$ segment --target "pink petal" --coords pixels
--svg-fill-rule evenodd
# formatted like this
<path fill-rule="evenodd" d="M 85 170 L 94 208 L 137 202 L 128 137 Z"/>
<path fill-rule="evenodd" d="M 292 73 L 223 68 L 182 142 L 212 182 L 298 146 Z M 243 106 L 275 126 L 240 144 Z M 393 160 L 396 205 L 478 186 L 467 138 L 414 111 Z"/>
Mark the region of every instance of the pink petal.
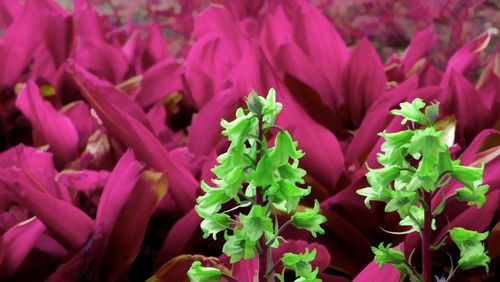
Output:
<path fill-rule="evenodd" d="M 321 73 L 328 74 L 327 78 L 329 79 L 332 88 L 340 90 L 341 79 L 342 73 L 342 69 L 348 58 L 348 49 L 340 36 L 332 25 L 323 14 L 308 1 L 301 0 L 296 2 L 287 2 L 297 6 L 296 10 L 291 13 L 294 20 L 292 27 L 294 34 L 294 41 L 308 56 L 313 63 L 317 66 Z"/>

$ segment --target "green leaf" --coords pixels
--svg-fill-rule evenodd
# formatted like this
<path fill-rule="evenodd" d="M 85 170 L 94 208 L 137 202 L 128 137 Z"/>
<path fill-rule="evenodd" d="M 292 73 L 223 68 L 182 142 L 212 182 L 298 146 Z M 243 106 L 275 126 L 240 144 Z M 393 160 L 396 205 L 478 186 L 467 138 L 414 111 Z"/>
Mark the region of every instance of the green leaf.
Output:
<path fill-rule="evenodd" d="M 307 248 L 303 253 L 298 254 L 292 253 L 285 253 L 282 258 L 282 262 L 285 267 L 294 271 L 297 276 L 312 279 L 316 277 L 317 273 L 317 269 L 313 271 L 310 262 L 313 261 L 316 255 L 316 249 L 313 249 L 310 253 Z"/>
<path fill-rule="evenodd" d="M 248 215 L 240 214 L 240 221 L 243 225 L 242 232 L 246 234 L 250 239 L 255 241 L 259 240 L 265 232 L 269 237 L 273 235 L 274 231 L 272 219 L 266 214 L 266 208 L 259 205 L 253 205 Z"/>
<path fill-rule="evenodd" d="M 489 266 L 490 258 L 487 256 L 484 245 L 480 242 L 485 240 L 488 236 L 490 232 L 479 233 L 475 231 L 466 229 L 459 227 L 455 227 L 450 230 L 450 236 L 453 241 L 458 247 L 460 251 L 460 259 L 458 263 L 461 268 L 465 270 L 474 268 L 480 266 L 484 266 L 487 272 L 489 272 Z"/>
<path fill-rule="evenodd" d="M 300 229 L 307 229 L 316 239 L 316 233 L 324 234 L 324 230 L 319 226 L 327 220 L 325 216 L 318 214 L 319 210 L 319 202 L 315 199 L 314 209 L 307 209 L 303 212 L 297 212 L 291 217 L 292 223 L 294 226 Z"/>
<path fill-rule="evenodd" d="M 232 264 L 237 262 L 244 257 L 246 259 L 253 258 L 255 254 L 255 248 L 258 241 L 254 240 L 250 238 L 244 233 L 238 230 L 235 230 L 234 235 L 228 235 L 227 232 L 224 235 L 226 242 L 223 247 L 223 253 L 230 257 L 230 263 Z"/>
<path fill-rule="evenodd" d="M 403 116 L 404 118 L 401 124 L 405 124 L 408 120 L 409 121 L 415 122 L 423 124 L 426 122 L 425 115 L 419 110 L 424 107 L 425 107 L 425 104 L 422 99 L 418 98 L 417 98 L 410 103 L 406 102 L 402 103 L 399 104 L 400 108 L 401 109 L 392 110 L 391 113 L 395 115 Z"/>
<path fill-rule="evenodd" d="M 371 247 L 372 252 L 375 254 L 374 262 L 381 268 L 386 264 L 391 264 L 395 267 L 402 273 L 406 273 L 407 271 L 405 264 L 405 259 L 404 255 L 401 251 L 395 250 L 391 248 L 392 244 L 389 243 L 387 246 L 384 246 L 384 243 L 380 243 L 378 247 Z"/>
<path fill-rule="evenodd" d="M 221 277 L 221 273 L 219 269 L 211 267 L 202 267 L 200 261 L 196 261 L 194 262 L 193 262 L 190 268 L 187 273 L 188 276 L 191 282 L 219 282 Z"/>
<path fill-rule="evenodd" d="M 294 282 L 320 282 L 323 280 L 316 278 L 316 277 L 319 271 L 319 269 L 317 266 L 314 271 L 312 271 L 310 275 L 307 277 L 301 277 L 297 278 Z"/>

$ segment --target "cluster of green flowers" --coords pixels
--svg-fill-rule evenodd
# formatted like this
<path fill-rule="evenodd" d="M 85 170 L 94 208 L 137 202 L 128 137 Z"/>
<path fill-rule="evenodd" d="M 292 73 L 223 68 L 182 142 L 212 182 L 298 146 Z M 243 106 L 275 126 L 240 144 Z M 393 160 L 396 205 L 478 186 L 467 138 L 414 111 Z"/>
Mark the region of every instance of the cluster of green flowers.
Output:
<path fill-rule="evenodd" d="M 488 190 L 488 185 L 483 185 L 483 177 L 484 166 L 480 168 L 460 165 L 460 160 L 452 160 L 448 147 L 444 141 L 444 133 L 436 128 L 435 123 L 438 113 L 438 103 L 427 106 L 421 99 L 416 99 L 411 103 L 401 103 L 400 108 L 391 112 L 403 117 L 402 124 L 411 123 L 409 129 L 393 133 L 383 132 L 379 134 L 385 139 L 377 158 L 382 167 L 375 169 L 369 168 L 366 176 L 370 186 L 356 191 L 360 195 L 365 196 L 365 204 L 370 209 L 370 201 L 380 201 L 386 203 L 385 212 L 397 212 L 401 219 L 399 225 L 410 228 L 405 233 L 422 232 L 427 215 L 431 215 L 430 226 L 432 230 L 436 229 L 434 217 L 442 212 L 449 197 L 455 196 L 459 201 L 463 201 L 481 208 L 486 199 L 485 194 Z M 449 230 L 450 238 L 459 248 L 461 252 L 461 257 L 458 264 L 461 269 L 468 269 L 483 265 L 488 270 L 489 259 L 481 242 L 488 236 L 488 232 L 481 233 L 457 227 Z M 378 248 L 372 247 L 375 257 L 375 262 L 382 266 L 387 263 L 393 264 L 402 274 L 402 278 L 409 274 L 413 281 L 423 280 L 405 259 L 404 255 L 400 251 L 392 249 L 382 243 Z M 448 183 L 452 179 L 458 180 L 464 187 L 456 190 L 454 195 L 443 197 L 442 201 L 435 209 L 431 210 L 430 203 L 423 198 L 426 193 L 431 194 Z M 440 246 L 426 246 L 432 250 Z"/>
<path fill-rule="evenodd" d="M 292 224 L 297 228 L 309 230 L 315 238 L 317 233 L 321 234 L 325 233 L 320 225 L 326 221 L 325 217 L 319 214 L 319 204 L 316 200 L 314 208 L 294 213 L 289 221 L 280 227 L 275 215 L 277 211 L 291 214 L 297 207 L 301 199 L 310 194 L 310 187 L 304 188 L 298 187 L 304 183 L 305 170 L 298 167 L 300 158 L 305 154 L 297 146 L 288 132 L 274 125 L 276 118 L 282 107 L 280 103 L 276 102 L 274 89 L 270 89 L 267 98 L 258 96 L 254 91 L 246 100 L 247 109 L 237 108 L 236 117 L 233 121 L 222 120 L 221 125 L 224 129 L 222 133 L 230 142 L 228 150 L 216 158 L 219 164 L 211 170 L 217 178 L 212 180 L 214 188 L 202 181 L 201 187 L 205 193 L 197 199 L 196 212 L 204 219 L 201 225 L 205 238 L 212 236 L 215 241 L 219 232 L 223 232 L 225 241 L 223 252 L 230 257 L 230 262 L 235 263 L 242 259 L 249 259 L 258 256 L 269 256 L 265 253 L 279 246 L 281 239 L 280 232 L 288 225 Z M 316 250 L 306 251 L 301 254 L 287 253 L 280 259 L 284 269 L 294 270 L 298 281 L 320 281 L 316 277 L 318 269 L 313 270 L 310 262 L 315 258 Z M 221 274 L 216 268 L 202 267 L 200 262 L 195 262 L 188 273 L 191 281 L 217 281 Z M 283 275 L 273 273 L 272 266 L 278 262 L 268 262 L 266 277 L 274 275 L 282 281 Z M 269 148 L 268 133 L 273 127 L 279 131 L 275 136 L 273 146 Z M 232 218 L 229 213 L 239 209 L 243 210 L 238 217 Z M 229 202 L 234 203 L 229 209 L 223 210 L 223 205 Z"/>

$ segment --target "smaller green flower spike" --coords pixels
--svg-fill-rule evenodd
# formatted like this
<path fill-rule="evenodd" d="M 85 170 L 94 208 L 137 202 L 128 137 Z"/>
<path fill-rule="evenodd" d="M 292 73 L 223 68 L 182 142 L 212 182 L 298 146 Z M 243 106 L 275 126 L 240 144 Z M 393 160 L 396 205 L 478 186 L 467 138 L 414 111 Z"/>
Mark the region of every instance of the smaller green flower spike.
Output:
<path fill-rule="evenodd" d="M 259 255 L 259 277 L 254 279 L 267 279 L 276 275 L 272 267 L 276 262 L 261 262 L 271 258 L 271 248 L 277 248 L 284 239 L 280 234 L 288 225 L 307 230 L 315 237 L 325 232 L 321 226 L 327 218 L 319 213 L 319 202 L 315 201 L 314 207 L 296 210 L 302 198 L 310 194 L 311 188 L 304 185 L 306 172 L 299 167 L 299 161 L 304 155 L 288 131 L 282 129 L 274 123 L 283 106 L 276 101 L 276 93 L 272 88 L 265 99 L 253 91 L 246 100 L 246 109 L 238 108 L 232 121 L 221 120 L 222 133 L 229 141 L 228 150 L 217 157 L 218 164 L 212 169 L 215 177 L 210 183 L 202 182 L 201 187 L 205 194 L 197 198 L 196 212 L 204 219 L 200 225 L 205 239 L 211 237 L 217 241 L 217 234 L 222 233 L 225 241 L 222 252 L 230 257 L 230 263 L 236 263 L 242 259 L 249 259 Z M 315 277 L 319 271 L 317 268 L 313 271 L 309 262 L 313 260 L 316 254 L 314 250 L 300 254 L 286 254 L 282 261 L 288 269 L 295 270 L 298 277 L 296 281 L 321 281 Z M 198 263 L 194 263 L 188 273 L 192 281 L 200 281 L 204 277 L 212 278 L 207 274 L 216 274 Z M 291 214 L 290 220 L 280 226 L 278 221 L 276 212 Z M 271 273 L 261 273 L 265 266 Z M 237 215 L 230 216 L 237 210 L 241 210 Z"/>
<path fill-rule="evenodd" d="M 433 217 L 442 213 L 446 205 L 446 200 L 453 196 L 469 205 L 476 205 L 478 209 L 484 205 L 489 186 L 483 183 L 483 177 L 484 167 L 473 167 L 460 165 L 460 160 L 452 160 L 448 146 L 445 141 L 444 132 L 438 129 L 434 124 L 439 116 L 439 103 L 426 106 L 422 99 L 417 98 L 410 103 L 406 102 L 400 104 L 400 108 L 390 111 L 394 114 L 403 117 L 401 124 L 407 125 L 408 129 L 397 132 L 389 133 L 384 131 L 379 134 L 384 140 L 377 158 L 381 168 L 369 168 L 366 177 L 370 186 L 357 190 L 357 194 L 365 197 L 364 202 L 369 209 L 372 201 L 385 202 L 385 212 L 397 212 L 400 217 L 399 225 L 406 228 L 403 232 L 389 232 L 396 234 L 406 234 L 414 232 L 419 232 L 423 241 L 430 245 L 432 232 L 437 229 L 436 222 Z M 470 231 L 464 231 L 460 229 L 453 229 L 449 233 L 456 238 L 461 238 L 460 234 L 480 234 L 473 237 L 468 237 L 468 241 L 461 241 L 453 240 L 463 252 L 458 264 L 464 269 L 487 265 L 489 261 L 480 242 L 486 238 L 487 233 L 481 234 Z M 427 256 L 422 256 L 428 263 L 421 262 L 426 266 L 421 277 L 406 261 L 403 253 L 390 249 L 390 245 L 385 247 L 382 243 L 378 248 L 372 247 L 375 257 L 375 262 L 381 266 L 387 263 L 394 265 L 403 275 L 409 275 L 417 280 L 429 280 L 432 268 L 432 260 Z M 446 185 L 453 178 L 464 186 L 455 190 L 455 194 L 444 196 L 442 202 L 431 210 L 431 203 L 433 195 L 439 195 L 436 191 Z M 426 252 L 441 246 L 445 241 L 437 245 L 424 247 L 422 252 Z"/>
<path fill-rule="evenodd" d="M 219 269 L 214 268 L 210 267 L 202 267 L 200 261 L 195 261 L 187 273 L 190 280 L 194 282 L 219 282 L 221 277 L 221 273 Z"/>
<path fill-rule="evenodd" d="M 488 236 L 490 232 L 479 233 L 475 231 L 465 229 L 460 227 L 450 229 L 450 236 L 453 241 L 458 247 L 460 251 L 460 259 L 457 264 L 464 270 L 470 269 L 481 266 L 485 267 L 486 272 L 489 272 L 489 266 L 490 258 L 487 256 L 484 245 L 481 242 L 485 240 Z"/>

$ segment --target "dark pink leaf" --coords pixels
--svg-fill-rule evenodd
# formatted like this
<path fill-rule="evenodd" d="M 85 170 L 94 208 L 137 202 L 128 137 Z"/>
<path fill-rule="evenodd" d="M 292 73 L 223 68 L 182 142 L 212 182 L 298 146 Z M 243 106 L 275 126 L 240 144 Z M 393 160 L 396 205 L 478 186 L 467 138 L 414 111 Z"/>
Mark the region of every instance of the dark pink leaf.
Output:
<path fill-rule="evenodd" d="M 189 129 L 189 136 L 188 143 L 189 151 L 192 153 L 205 156 L 211 153 L 223 140 L 220 133 L 222 130 L 220 123 L 221 119 L 231 120 L 234 116 L 235 111 L 242 101 L 241 97 L 231 88 L 223 93 L 214 97 L 206 103 L 204 107 L 193 117 L 193 121 Z"/>
<path fill-rule="evenodd" d="M 44 101 L 39 91 L 38 87 L 34 82 L 30 81 L 23 89 L 20 93 L 16 101 L 16 105 L 31 122 L 33 126 L 41 135 L 46 143 L 50 145 L 50 149 L 54 153 L 56 164 L 60 167 L 64 166 L 67 162 L 72 160 L 76 157 L 76 153 L 78 141 L 78 133 L 69 118 L 55 110 L 49 102 Z"/>
<path fill-rule="evenodd" d="M 402 63 L 405 74 L 407 74 L 410 70 L 417 62 L 422 56 L 424 56 L 433 45 L 435 40 L 434 31 L 433 26 L 428 27 L 419 31 L 413 36 L 411 41 L 409 45 L 406 49 L 404 57 L 402 59 Z"/>
<path fill-rule="evenodd" d="M 7 279 L 13 276 L 31 251 L 40 236 L 46 229 L 39 219 L 32 217 L 32 218 L 15 226 L 10 229 L 0 237 L 0 277 Z"/>
<path fill-rule="evenodd" d="M 93 230 L 93 221 L 82 211 L 71 204 L 58 199 L 45 192 L 42 192 L 29 186 L 25 183 L 16 180 L 12 180 L 7 176 L 9 172 L 2 171 L 1 183 L 7 189 L 16 195 L 16 201 L 21 205 L 25 207 L 33 214 L 38 217 L 64 246 L 70 250 L 80 249 L 89 237 Z"/>
<path fill-rule="evenodd" d="M 389 264 L 385 265 L 382 269 L 372 261 L 354 278 L 353 282 L 363 282 L 367 281 L 376 282 L 396 282 L 400 281 L 400 274 L 398 270 L 393 266 Z"/>
<path fill-rule="evenodd" d="M 374 102 L 382 96 L 386 88 L 386 79 L 383 65 L 378 55 L 375 50 L 367 39 L 363 38 L 359 44 L 354 49 L 346 65 L 344 70 L 342 83 L 343 87 L 343 91 L 349 115 L 355 129 L 360 125 L 365 113 L 372 106 Z"/>
<path fill-rule="evenodd" d="M 103 82 L 90 74 L 75 64 L 70 70 L 81 88 L 84 95 L 94 107 L 102 120 L 107 129 L 123 143 L 133 148 L 139 159 L 145 162 L 154 169 L 164 173 L 168 176 L 170 185 L 169 193 L 183 212 L 187 212 L 193 207 L 195 199 L 195 192 L 198 188 L 198 183 L 193 176 L 184 168 L 173 162 L 168 152 L 150 130 L 145 127 L 136 119 L 121 109 L 112 104 L 105 103 L 99 104 L 94 100 L 90 99 L 94 93 L 102 91 L 102 86 Z"/>
<path fill-rule="evenodd" d="M 41 40 L 39 32 L 32 32 L 40 27 L 40 14 L 37 5 L 36 0 L 27 0 L 21 13 L 13 22 L 5 32 L 0 42 L 0 85 L 13 87 L 18 78 L 27 66 L 32 58 L 33 55 Z"/>
<path fill-rule="evenodd" d="M 180 75 L 180 65 L 172 59 L 166 59 L 153 66 L 143 73 L 141 81 L 139 85 L 139 90 L 135 99 L 143 108 L 151 105 L 170 95 L 176 91 L 179 91 L 183 89 Z"/>
<path fill-rule="evenodd" d="M 149 219 L 159 202 L 164 196 L 167 190 L 167 182 L 166 178 L 163 174 L 145 170 L 121 208 L 119 215 L 115 221 L 103 261 L 101 279 L 104 281 L 111 281 L 116 280 L 126 273 L 128 268 L 138 254 L 148 226 Z M 124 187 L 117 186 L 119 189 Z M 122 235 L 129 234 L 126 236 Z"/>

